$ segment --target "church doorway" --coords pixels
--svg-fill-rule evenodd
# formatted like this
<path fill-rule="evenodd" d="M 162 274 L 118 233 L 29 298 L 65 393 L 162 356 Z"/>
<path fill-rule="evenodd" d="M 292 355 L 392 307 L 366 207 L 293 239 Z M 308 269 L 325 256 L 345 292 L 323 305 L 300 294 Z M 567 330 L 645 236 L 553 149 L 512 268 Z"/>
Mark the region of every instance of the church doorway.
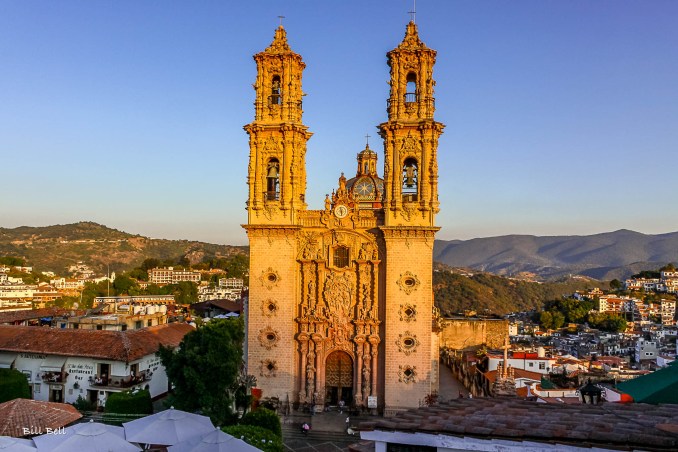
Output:
<path fill-rule="evenodd" d="M 325 399 L 325 403 L 329 405 L 338 405 L 340 400 L 343 400 L 347 407 L 351 404 L 353 395 L 353 362 L 348 353 L 341 351 L 334 351 L 326 358 L 325 373 L 325 390 L 326 394 Z"/>

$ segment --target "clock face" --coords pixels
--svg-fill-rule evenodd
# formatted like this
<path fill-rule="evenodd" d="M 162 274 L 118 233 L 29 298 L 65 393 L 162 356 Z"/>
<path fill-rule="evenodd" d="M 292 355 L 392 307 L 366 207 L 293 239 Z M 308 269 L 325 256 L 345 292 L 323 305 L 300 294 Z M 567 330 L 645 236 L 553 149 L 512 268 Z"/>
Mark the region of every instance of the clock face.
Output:
<path fill-rule="evenodd" d="M 348 208 L 344 205 L 339 205 L 335 207 L 334 212 L 337 218 L 343 218 L 347 216 L 348 212 Z"/>
<path fill-rule="evenodd" d="M 367 180 L 363 180 L 358 183 L 355 188 L 355 192 L 360 196 L 363 197 L 374 196 L 374 186 L 371 182 Z"/>

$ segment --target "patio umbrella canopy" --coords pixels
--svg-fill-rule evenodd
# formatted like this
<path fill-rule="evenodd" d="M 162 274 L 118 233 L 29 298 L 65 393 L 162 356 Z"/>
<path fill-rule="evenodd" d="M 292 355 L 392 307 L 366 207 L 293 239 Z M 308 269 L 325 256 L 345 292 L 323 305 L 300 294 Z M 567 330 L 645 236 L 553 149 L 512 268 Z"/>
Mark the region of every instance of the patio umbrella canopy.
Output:
<path fill-rule="evenodd" d="M 177 444 L 168 448 L 168 452 L 261 452 L 259 449 L 216 428 L 216 429 L 208 433 L 201 435 L 195 437 Z"/>
<path fill-rule="evenodd" d="M 4 436 L 0 436 L 0 452 L 35 452 L 37 449 L 32 440 Z"/>
<path fill-rule="evenodd" d="M 172 407 L 168 410 L 128 422 L 123 424 L 126 439 L 131 442 L 142 444 L 147 444 L 171 446 L 199 435 L 210 432 L 215 429 L 209 417 L 177 410 Z"/>
<path fill-rule="evenodd" d="M 64 429 L 63 433 L 55 434 L 47 434 L 35 437 L 33 440 L 37 446 L 38 452 L 74 452 L 82 451 L 93 452 L 130 452 L 142 450 L 138 447 L 125 440 L 123 428 L 97 423 L 91 421 L 87 423 L 79 424 Z"/>

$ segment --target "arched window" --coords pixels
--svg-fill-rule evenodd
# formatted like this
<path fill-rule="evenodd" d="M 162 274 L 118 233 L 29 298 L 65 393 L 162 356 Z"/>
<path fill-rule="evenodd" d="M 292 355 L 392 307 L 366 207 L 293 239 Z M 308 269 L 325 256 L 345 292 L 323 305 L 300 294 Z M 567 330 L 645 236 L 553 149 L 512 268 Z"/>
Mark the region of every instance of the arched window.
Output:
<path fill-rule="evenodd" d="M 348 247 L 343 246 L 339 246 L 334 249 L 333 256 L 333 262 L 335 267 L 339 268 L 343 268 L 348 267 L 349 263 L 349 251 Z"/>
<path fill-rule="evenodd" d="M 267 183 L 267 187 L 265 195 L 266 200 L 279 200 L 279 192 L 280 188 L 279 179 L 280 166 L 279 162 L 275 157 L 269 160 L 267 167 L 267 175 L 266 179 Z"/>
<path fill-rule="evenodd" d="M 417 201 L 418 189 L 418 163 L 416 159 L 410 157 L 405 160 L 403 166 L 403 186 L 402 184 L 403 201 Z"/>
<path fill-rule="evenodd" d="M 281 105 L 282 101 L 281 94 L 281 83 L 280 76 L 275 75 L 272 80 L 271 91 L 271 95 L 269 98 L 269 103 L 272 105 Z"/>
<path fill-rule="evenodd" d="M 411 72 L 407 74 L 406 82 L 407 80 L 405 99 L 405 103 L 412 103 L 417 101 L 417 77 L 415 73 Z"/>

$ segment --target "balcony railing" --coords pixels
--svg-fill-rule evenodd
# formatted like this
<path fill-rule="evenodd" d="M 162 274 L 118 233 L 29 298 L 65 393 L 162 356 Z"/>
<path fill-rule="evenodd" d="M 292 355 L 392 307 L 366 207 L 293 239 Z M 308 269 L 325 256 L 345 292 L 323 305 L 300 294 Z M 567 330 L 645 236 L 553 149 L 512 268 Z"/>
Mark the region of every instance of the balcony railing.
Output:
<path fill-rule="evenodd" d="M 54 372 L 46 372 L 42 373 L 41 378 L 43 382 L 57 383 L 61 383 L 64 381 L 65 377 L 64 373 Z"/>
<path fill-rule="evenodd" d="M 114 376 L 110 377 L 90 377 L 90 386 L 98 388 L 128 388 L 151 380 L 152 372 L 146 371 L 142 371 L 135 375 L 131 375 L 123 377 Z"/>

